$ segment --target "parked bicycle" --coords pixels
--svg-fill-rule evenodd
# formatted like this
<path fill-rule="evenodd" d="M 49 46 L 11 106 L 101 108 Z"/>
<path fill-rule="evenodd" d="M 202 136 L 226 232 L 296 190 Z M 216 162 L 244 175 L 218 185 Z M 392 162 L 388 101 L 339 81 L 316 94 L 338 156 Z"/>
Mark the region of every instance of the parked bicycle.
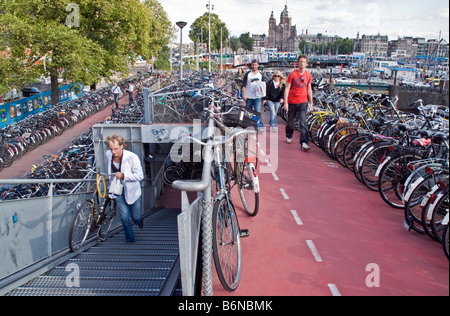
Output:
<path fill-rule="evenodd" d="M 78 209 L 75 214 L 70 228 L 69 237 L 69 244 L 71 251 L 76 251 L 82 247 L 86 242 L 91 233 L 97 232 L 97 237 L 99 241 L 104 241 L 111 227 L 117 211 L 115 201 L 109 198 L 107 191 L 105 178 L 110 176 L 91 169 L 90 171 L 96 174 L 96 188 L 91 199 L 87 199 Z"/>

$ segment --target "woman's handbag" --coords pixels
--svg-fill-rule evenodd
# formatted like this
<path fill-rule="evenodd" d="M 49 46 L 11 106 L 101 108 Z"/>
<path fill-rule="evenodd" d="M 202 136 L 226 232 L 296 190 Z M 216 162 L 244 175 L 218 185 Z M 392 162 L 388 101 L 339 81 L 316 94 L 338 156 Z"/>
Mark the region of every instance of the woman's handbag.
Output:
<path fill-rule="evenodd" d="M 117 178 L 115 176 L 111 183 L 108 194 L 110 199 L 115 199 L 119 196 L 122 195 L 123 189 L 123 185 L 121 181 Z"/>

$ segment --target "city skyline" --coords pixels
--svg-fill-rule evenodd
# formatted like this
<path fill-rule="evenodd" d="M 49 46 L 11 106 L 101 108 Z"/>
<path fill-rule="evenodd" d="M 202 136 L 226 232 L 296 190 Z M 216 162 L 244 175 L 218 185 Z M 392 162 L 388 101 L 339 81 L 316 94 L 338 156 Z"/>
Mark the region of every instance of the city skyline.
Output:
<path fill-rule="evenodd" d="M 447 0 L 411 1 L 400 0 L 396 1 L 379 0 L 371 2 L 360 0 L 316 0 L 308 2 L 304 1 L 266 0 L 248 0 L 244 2 L 236 0 L 231 0 L 224 2 L 212 0 L 211 5 L 215 7 L 212 13 L 218 14 L 220 19 L 225 22 L 232 36 L 238 36 L 243 33 L 249 32 L 253 34 L 268 34 L 268 21 L 273 10 L 278 24 L 280 19 L 280 15 L 287 3 L 289 15 L 292 19 L 292 24 L 297 26 L 298 36 L 303 33 L 316 34 L 320 33 L 331 36 L 337 35 L 343 38 L 356 38 L 357 32 L 361 35 L 388 35 L 390 41 L 404 36 L 421 37 L 428 39 L 438 39 L 441 31 L 441 37 L 449 43 L 449 5 Z M 186 21 L 188 29 L 192 23 L 207 10 L 208 0 L 184 0 L 160 0 L 170 19 L 174 24 L 178 21 Z M 183 40 L 188 40 L 187 35 Z"/>

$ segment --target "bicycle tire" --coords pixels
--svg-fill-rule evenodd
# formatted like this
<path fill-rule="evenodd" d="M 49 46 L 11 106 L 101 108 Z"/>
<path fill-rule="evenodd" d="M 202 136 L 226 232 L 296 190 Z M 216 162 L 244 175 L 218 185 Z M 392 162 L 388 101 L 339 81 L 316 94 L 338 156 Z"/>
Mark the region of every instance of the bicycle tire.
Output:
<path fill-rule="evenodd" d="M 82 247 L 86 240 L 89 234 L 91 227 L 93 223 L 93 202 L 89 201 L 85 201 L 76 213 L 72 222 L 69 234 L 69 246 L 72 252 L 77 250 Z"/>
<path fill-rule="evenodd" d="M 174 165 L 167 167 L 165 171 L 164 170 L 163 179 L 165 184 L 171 186 L 174 181 L 182 179 L 181 178 L 181 173 L 178 166 Z"/>
<path fill-rule="evenodd" d="M 422 234 L 427 233 L 423 230 L 422 219 L 422 214 L 424 210 L 421 205 L 423 200 L 426 195 L 432 188 L 432 179 L 431 175 L 426 175 L 422 181 L 410 194 L 408 199 L 404 203 L 404 209 L 405 223 L 411 228 L 415 231 Z"/>
<path fill-rule="evenodd" d="M 363 145 L 367 143 L 368 141 L 369 136 L 365 135 L 357 135 L 359 136 L 355 136 L 346 144 L 343 155 L 343 161 L 346 167 L 352 171 L 353 171 L 354 167 L 354 160 L 355 155 Z"/>
<path fill-rule="evenodd" d="M 390 144 L 381 143 L 380 145 L 376 145 L 364 158 L 361 162 L 359 169 L 360 176 L 362 180 L 363 184 L 365 184 L 370 190 L 374 191 L 378 191 L 378 177 L 376 176 L 376 172 L 381 162 L 382 157 L 386 157 L 389 153 L 389 148 Z"/>
<path fill-rule="evenodd" d="M 229 292 L 235 291 L 239 285 L 241 273 L 241 257 L 240 234 L 239 224 L 237 218 L 232 202 L 225 196 L 222 197 L 214 203 L 212 223 L 213 229 L 213 255 L 216 271 L 219 279 L 224 289 Z"/>
<path fill-rule="evenodd" d="M 240 177 L 238 185 L 238 189 L 240 196 L 241 200 L 245 210 L 249 216 L 254 217 L 256 216 L 259 210 L 259 193 L 255 193 L 253 180 L 250 174 L 251 171 L 248 164 L 244 162 L 242 172 L 240 173 Z"/>
<path fill-rule="evenodd" d="M 428 228 L 427 233 L 431 238 L 440 242 L 441 244 L 443 241 L 443 229 L 446 227 L 441 223 L 447 213 L 449 208 L 449 202 L 448 195 L 442 191 L 437 194 L 436 202 L 428 206 L 432 208 L 432 212 L 431 217 Z M 422 218 L 423 220 L 427 218 Z"/>
<path fill-rule="evenodd" d="M 445 255 L 446 255 L 447 259 L 450 259 L 449 248 L 449 234 L 450 236 L 449 229 L 449 224 L 447 224 L 444 230 L 443 237 L 443 243 L 442 243 Z"/>
<path fill-rule="evenodd" d="M 379 192 L 383 200 L 392 207 L 401 209 L 404 208 L 403 195 L 403 186 L 408 177 L 411 172 L 407 166 L 410 162 L 420 159 L 417 155 L 411 154 L 407 154 L 394 157 L 382 168 L 379 177 Z"/>
<path fill-rule="evenodd" d="M 107 199 L 104 203 L 104 208 L 99 223 L 98 238 L 103 241 L 106 237 L 111 228 L 113 221 L 114 218 L 116 214 L 115 208 L 113 204 L 113 200 L 109 199 Z"/>

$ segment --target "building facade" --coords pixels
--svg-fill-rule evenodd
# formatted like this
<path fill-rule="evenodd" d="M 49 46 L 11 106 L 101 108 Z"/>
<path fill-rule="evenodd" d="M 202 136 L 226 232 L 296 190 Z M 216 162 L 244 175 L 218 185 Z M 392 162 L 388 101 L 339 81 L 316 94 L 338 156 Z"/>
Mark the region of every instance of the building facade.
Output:
<path fill-rule="evenodd" d="M 277 26 L 277 22 L 274 16 L 273 10 L 269 19 L 269 30 L 267 40 L 267 48 L 272 49 L 276 49 L 281 52 L 298 51 L 298 47 L 299 41 L 297 35 L 297 29 L 295 25 L 293 27 L 291 18 L 289 14 L 287 5 L 286 5 L 280 16 L 280 22 Z"/>
<path fill-rule="evenodd" d="M 365 52 L 366 56 L 375 57 L 388 57 L 388 35 L 383 35 L 377 34 L 379 35 L 363 35 L 360 42 L 360 46 L 361 52 Z"/>

